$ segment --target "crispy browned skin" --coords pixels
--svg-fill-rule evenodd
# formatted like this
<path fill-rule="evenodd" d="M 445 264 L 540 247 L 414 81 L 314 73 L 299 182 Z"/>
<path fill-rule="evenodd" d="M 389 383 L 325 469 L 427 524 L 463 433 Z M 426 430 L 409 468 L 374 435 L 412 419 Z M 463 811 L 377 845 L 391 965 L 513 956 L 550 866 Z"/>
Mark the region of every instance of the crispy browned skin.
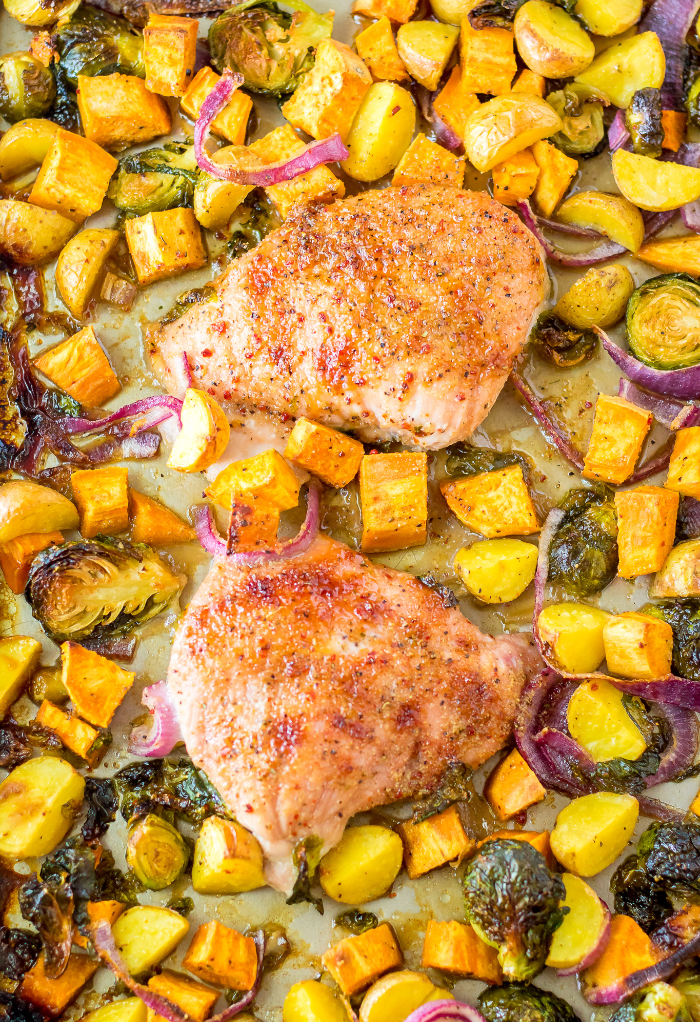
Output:
<path fill-rule="evenodd" d="M 251 252 L 234 261 L 218 281 L 216 299 L 195 307 L 151 337 L 154 364 L 168 390 L 181 393 L 184 386 L 182 351 L 186 352 L 197 384 L 224 403 L 232 416 L 261 409 L 294 418 L 302 416 L 355 431 L 364 441 L 393 437 L 413 447 L 436 449 L 468 437 L 485 416 L 498 395 L 527 336 L 533 314 L 543 298 L 546 275 L 541 247 L 515 214 L 486 195 L 437 186 L 376 189 L 334 204 L 301 207 Z"/>
<path fill-rule="evenodd" d="M 371 564 L 342 544 L 320 536 L 307 552 L 287 561 L 240 567 L 218 558 L 185 613 L 172 652 L 168 678 L 189 755 L 206 772 L 240 822 L 255 833 L 269 858 L 268 877 L 275 886 L 288 890 L 293 880 L 291 853 L 297 840 L 316 834 L 328 848 L 338 841 L 349 818 L 359 811 L 433 789 L 449 763 L 461 761 L 475 768 L 503 746 L 509 735 L 524 680 L 540 663 L 527 638 L 483 636 L 457 609 L 446 609 L 439 595 L 411 576 Z"/>

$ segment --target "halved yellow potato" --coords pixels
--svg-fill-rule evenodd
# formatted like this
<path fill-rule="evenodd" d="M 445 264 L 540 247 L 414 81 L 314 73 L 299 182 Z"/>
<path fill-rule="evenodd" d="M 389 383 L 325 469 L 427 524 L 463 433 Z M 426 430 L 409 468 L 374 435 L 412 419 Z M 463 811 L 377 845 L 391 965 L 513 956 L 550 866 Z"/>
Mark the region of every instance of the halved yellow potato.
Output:
<path fill-rule="evenodd" d="M 589 268 L 558 301 L 553 312 L 566 323 L 579 329 L 590 329 L 594 324 L 604 329 L 617 323 L 625 314 L 627 303 L 635 288 L 635 282 L 629 270 L 621 262 L 606 266 Z"/>
<path fill-rule="evenodd" d="M 189 929 L 189 923 L 178 913 L 170 909 L 153 906 L 140 905 L 129 909 L 118 918 L 111 929 L 118 949 L 124 960 L 130 974 L 138 976 L 152 968 L 169 955 L 177 946 Z"/>
<path fill-rule="evenodd" d="M 82 231 L 68 242 L 62 250 L 58 259 L 55 278 L 60 295 L 69 311 L 78 319 L 82 318 L 93 291 L 103 271 L 108 258 L 115 247 L 120 236 L 118 230 L 104 229 L 88 229 Z"/>
<path fill-rule="evenodd" d="M 77 229 L 77 225 L 53 210 L 46 210 L 32 204 L 12 199 L 1 199 L 0 204 L 0 254 L 10 259 L 21 266 L 33 266 L 48 262 L 58 254 Z"/>
<path fill-rule="evenodd" d="M 588 605 L 572 602 L 548 605 L 539 615 L 538 624 L 541 639 L 549 649 L 551 656 L 562 669 L 569 673 L 588 673 L 597 669 L 604 658 L 603 628 L 610 615 L 604 611 Z"/>
<path fill-rule="evenodd" d="M 30 118 L 18 122 L 11 126 L 0 140 L 0 177 L 3 181 L 11 179 L 42 163 L 55 136 L 59 126 L 52 121 L 42 118 Z"/>
<path fill-rule="evenodd" d="M 700 169 L 669 162 L 665 162 L 618 149 L 612 156 L 612 167 L 616 183 L 622 193 L 630 202 L 644 210 L 656 212 L 674 209 L 700 198 Z"/>
<path fill-rule="evenodd" d="M 0 486 L 0 544 L 20 536 L 32 533 L 46 533 L 78 528 L 79 518 L 77 508 L 69 499 L 52 489 L 29 480 L 12 480 Z"/>
<path fill-rule="evenodd" d="M 252 190 L 252 186 L 240 185 L 218 179 L 205 172 L 201 172 L 194 189 L 193 207 L 196 218 L 203 227 L 210 230 L 220 230 L 227 225 L 237 207 Z M 225 165 L 233 165 L 248 169 L 254 169 L 264 165 L 261 159 L 246 146 L 230 145 L 219 150 L 211 157 L 214 163 Z"/>
<path fill-rule="evenodd" d="M 0 784 L 0 856 L 13 861 L 51 853 L 65 836 L 74 821 L 71 814 L 65 811 L 67 805 L 77 806 L 83 801 L 84 779 L 65 760 L 52 756 L 42 756 L 27 761 L 14 769 Z"/>
<path fill-rule="evenodd" d="M 603 92 L 616 107 L 628 108 L 635 92 L 646 87 L 660 88 L 664 81 L 666 64 L 664 52 L 657 35 L 653 32 L 645 32 L 622 41 L 607 48 L 582 72 L 576 76 L 576 82 L 591 86 Z"/>
<path fill-rule="evenodd" d="M 542 0 L 528 0 L 517 11 L 514 21 L 515 40 L 519 53 L 529 69 L 547 78 L 557 78 L 570 77 L 583 71 L 590 65 L 595 55 L 594 43 L 580 24 L 560 7 Z"/>
<path fill-rule="evenodd" d="M 639 249 L 643 241 L 645 227 L 641 214 L 634 204 L 622 196 L 604 192 L 584 191 L 575 194 L 564 200 L 557 212 L 557 218 L 564 223 L 596 230 L 604 234 L 612 240 L 634 252 Z"/>
<path fill-rule="evenodd" d="M 639 21 L 643 6 L 643 0 L 578 0 L 574 10 L 575 14 L 582 19 L 589 31 L 599 36 L 610 37 L 616 36 L 626 31 Z"/>
<path fill-rule="evenodd" d="M 181 415 L 182 428 L 174 444 L 167 463 L 169 468 L 183 472 L 191 472 L 202 471 L 217 461 L 227 446 L 230 436 L 230 427 L 225 414 L 216 400 L 202 390 L 187 388 Z"/>
<path fill-rule="evenodd" d="M 432 91 L 436 89 L 440 79 L 459 38 L 459 29 L 454 26 L 432 21 L 411 21 L 401 25 L 397 33 L 396 40 L 399 55 L 408 72 L 420 84 Z"/>
<path fill-rule="evenodd" d="M 571 801 L 558 815 L 550 839 L 551 849 L 556 858 L 566 870 L 584 877 L 593 876 L 614 863 L 632 838 L 639 814 L 639 805 L 632 795 L 607 792 L 597 792 Z"/>
<path fill-rule="evenodd" d="M 62 17 L 67 17 L 75 11 L 80 4 L 81 0 L 3 0 L 5 9 L 11 16 L 25 25 L 33 27 L 39 27 L 52 24 Z"/>
<path fill-rule="evenodd" d="M 0 639 L 0 718 L 4 716 L 12 704 L 20 695 L 29 677 L 37 667 L 42 650 L 41 643 L 37 640 L 27 636 L 16 635 Z"/>
<path fill-rule="evenodd" d="M 240 893 L 264 886 L 266 882 L 263 870 L 263 854 L 260 845 L 254 836 L 236 821 L 212 816 L 205 820 L 196 842 L 192 867 L 192 884 L 195 891 L 204 894 L 229 894 Z"/>
<path fill-rule="evenodd" d="M 464 145 L 468 158 L 477 170 L 485 172 L 538 141 L 554 134 L 562 128 L 562 122 L 558 115 L 546 101 L 538 96 L 522 93 L 511 93 L 495 97 L 484 103 L 470 115 L 465 126 Z"/>
<path fill-rule="evenodd" d="M 562 923 L 554 933 L 546 965 L 558 969 L 570 969 L 582 963 L 590 964 L 604 950 L 606 933 L 609 927 L 610 914 L 607 908 L 595 892 L 581 878 L 570 873 L 564 873 L 561 878 L 565 886 L 566 894 L 563 904 L 569 910 Z"/>
<path fill-rule="evenodd" d="M 440 22 L 459 26 L 463 20 L 468 14 L 479 2 L 479 0 L 430 0 L 430 5 L 434 14 Z"/>
<path fill-rule="evenodd" d="M 374 83 L 367 91 L 352 124 L 346 143 L 350 156 L 340 164 L 342 168 L 351 178 L 366 182 L 374 181 L 386 175 L 396 167 L 411 141 L 414 132 L 416 116 L 415 105 L 409 92 L 394 83 L 383 81 Z"/>
<path fill-rule="evenodd" d="M 700 596 L 700 539 L 695 538 L 677 544 L 670 552 L 662 567 L 656 574 L 650 593 L 650 597 L 663 599 Z"/>
<path fill-rule="evenodd" d="M 537 563 L 538 551 L 536 546 L 517 539 L 491 539 L 475 542 L 469 547 L 462 548 L 455 556 L 453 564 L 455 570 L 470 593 L 486 603 L 497 604 L 512 601 L 522 594 L 534 577 Z"/>
<path fill-rule="evenodd" d="M 374 900 L 386 893 L 400 871 L 403 858 L 403 844 L 400 836 L 387 827 L 367 825 L 347 828 L 340 842 L 321 858 L 319 869 L 319 881 L 325 893 L 336 901 L 355 905 Z"/>
<path fill-rule="evenodd" d="M 360 1022 L 388 1022 L 388 1020 L 404 1020 L 421 1005 L 429 1001 L 445 999 L 454 999 L 452 994 L 446 990 L 435 986 L 426 974 L 406 970 L 385 975 L 371 986 L 367 992 L 360 1007 L 359 1016 Z"/>
<path fill-rule="evenodd" d="M 618 758 L 636 761 L 647 749 L 646 743 L 640 731 L 628 713 L 623 703 L 623 693 L 604 678 L 592 678 L 579 685 L 572 695 L 567 708 L 567 723 L 571 735 L 592 757 L 597 762 L 605 762 Z"/>
<path fill-rule="evenodd" d="M 282 1016 L 283 1022 L 348 1022 L 348 1014 L 342 1003 L 331 988 L 316 980 L 306 980 L 293 985 L 287 993 L 283 1006 Z"/>
<path fill-rule="evenodd" d="M 129 997 L 125 999 L 111 1002 L 83 1017 L 82 1022 L 147 1022 L 148 1010 L 142 1000 L 137 997 Z"/>

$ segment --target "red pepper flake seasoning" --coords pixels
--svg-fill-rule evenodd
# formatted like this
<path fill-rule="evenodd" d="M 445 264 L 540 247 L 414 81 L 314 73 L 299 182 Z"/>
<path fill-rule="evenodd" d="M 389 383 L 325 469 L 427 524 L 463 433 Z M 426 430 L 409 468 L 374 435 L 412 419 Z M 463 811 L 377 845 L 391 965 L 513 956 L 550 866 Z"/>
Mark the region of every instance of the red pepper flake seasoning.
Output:
<path fill-rule="evenodd" d="M 398 105 L 394 107 L 391 112 L 391 116 L 393 116 L 400 111 L 400 106 Z"/>
<path fill-rule="evenodd" d="M 213 355 L 213 351 L 207 348 L 202 351 L 202 357 L 212 357 Z"/>

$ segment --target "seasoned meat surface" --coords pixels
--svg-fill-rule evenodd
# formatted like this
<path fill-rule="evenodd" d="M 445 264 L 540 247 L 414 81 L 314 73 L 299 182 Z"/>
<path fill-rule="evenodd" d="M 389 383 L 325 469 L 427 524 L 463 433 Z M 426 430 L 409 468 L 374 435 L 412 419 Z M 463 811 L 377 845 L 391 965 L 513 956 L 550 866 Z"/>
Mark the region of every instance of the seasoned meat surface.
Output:
<path fill-rule="evenodd" d="M 150 7 L 156 13 L 164 15 L 198 15 L 213 14 L 226 9 L 231 5 L 223 0 L 91 0 L 92 5 L 106 11 L 111 14 L 121 16 L 138 26 L 145 26 L 148 21 Z"/>
<path fill-rule="evenodd" d="M 525 341 L 534 312 L 544 297 L 546 274 L 541 247 L 515 214 L 486 195 L 439 186 L 413 186 L 369 191 L 331 205 L 301 206 L 255 249 L 236 260 L 217 281 L 215 299 L 191 308 L 185 316 L 151 333 L 151 355 L 167 389 L 181 393 L 185 383 L 182 352 L 186 352 L 196 383 L 225 404 L 232 418 L 263 408 L 287 418 L 304 417 L 354 431 L 363 440 L 397 439 L 414 448 L 436 449 L 468 437 L 489 411 Z"/>
<path fill-rule="evenodd" d="M 526 637 L 486 637 L 456 609 L 446 609 L 440 596 L 409 574 L 376 566 L 341 543 L 319 536 L 307 552 L 291 559 L 242 567 L 218 557 L 186 611 L 174 643 L 168 678 L 189 755 L 207 774 L 238 819 L 259 838 L 268 859 L 268 878 L 273 885 L 288 891 L 294 882 L 291 853 L 298 840 L 315 834 L 327 848 L 338 842 L 349 818 L 359 811 L 434 789 L 448 764 L 461 761 L 475 768 L 503 746 L 509 735 L 524 680 L 542 665 Z"/>

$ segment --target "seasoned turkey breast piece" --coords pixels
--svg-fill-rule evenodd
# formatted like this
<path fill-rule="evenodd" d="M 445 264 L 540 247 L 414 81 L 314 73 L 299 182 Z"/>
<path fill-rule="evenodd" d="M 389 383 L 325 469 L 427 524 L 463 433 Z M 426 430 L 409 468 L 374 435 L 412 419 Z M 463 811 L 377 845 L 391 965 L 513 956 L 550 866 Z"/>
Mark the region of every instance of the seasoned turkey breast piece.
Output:
<path fill-rule="evenodd" d="M 322 839 L 325 850 L 338 842 L 349 818 L 360 811 L 434 789 L 449 763 L 460 761 L 476 768 L 502 747 L 509 737 L 523 684 L 542 665 L 527 636 L 486 637 L 458 611 L 444 607 L 441 597 L 411 575 L 377 566 L 338 542 L 319 536 L 307 552 L 287 560 L 241 566 L 217 557 L 183 617 L 173 648 L 168 677 L 188 753 L 216 787 L 238 820 L 258 837 L 268 860 L 268 880 L 287 892 L 293 884 L 292 850 L 299 840 L 313 835 Z"/>
<path fill-rule="evenodd" d="M 167 389 L 180 394 L 186 385 L 182 357 L 186 352 L 196 384 L 223 403 L 232 418 L 261 409 L 287 418 L 305 417 L 354 432 L 365 441 L 393 438 L 417 449 L 437 449 L 468 437 L 489 412 L 526 340 L 532 319 L 545 294 L 546 267 L 540 245 L 515 214 L 486 195 L 439 186 L 412 186 L 369 191 L 329 205 L 302 206 L 253 250 L 233 262 L 216 282 L 214 299 L 192 307 L 180 319 L 152 331 L 150 341 L 153 363 Z"/>

